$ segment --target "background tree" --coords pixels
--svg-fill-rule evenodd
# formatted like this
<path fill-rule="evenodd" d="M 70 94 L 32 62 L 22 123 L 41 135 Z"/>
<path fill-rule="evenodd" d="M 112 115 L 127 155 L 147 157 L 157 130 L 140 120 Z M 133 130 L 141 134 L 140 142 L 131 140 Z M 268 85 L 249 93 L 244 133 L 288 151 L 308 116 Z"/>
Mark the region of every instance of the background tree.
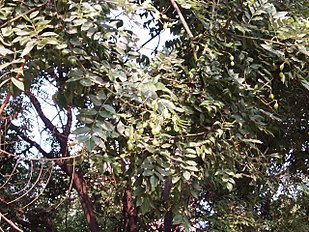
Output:
<path fill-rule="evenodd" d="M 300 11 L 299 4 L 306 9 L 306 2 L 282 2 L 278 4 L 268 0 L 250 1 L 171 1 L 120 2 L 116 4 L 103 1 L 5 1 L 1 3 L 0 18 L 1 34 L 0 38 L 2 103 L 1 110 L 1 188 L 1 216 L 6 219 L 6 228 L 20 227 L 30 231 L 86 230 L 86 223 L 91 231 L 183 230 L 236 231 L 257 231 L 308 230 L 308 208 L 305 203 L 308 198 L 308 111 L 305 104 L 308 97 L 308 11 Z M 176 38 L 166 42 L 166 48 L 151 59 L 140 54 L 136 42 L 137 38 L 110 9 L 124 12 L 133 21 L 146 16 L 145 26 L 153 37 L 158 36 L 167 27 Z M 44 143 L 39 143 L 30 113 L 38 116 Z M 8 190 L 16 194 L 11 196 Z"/>

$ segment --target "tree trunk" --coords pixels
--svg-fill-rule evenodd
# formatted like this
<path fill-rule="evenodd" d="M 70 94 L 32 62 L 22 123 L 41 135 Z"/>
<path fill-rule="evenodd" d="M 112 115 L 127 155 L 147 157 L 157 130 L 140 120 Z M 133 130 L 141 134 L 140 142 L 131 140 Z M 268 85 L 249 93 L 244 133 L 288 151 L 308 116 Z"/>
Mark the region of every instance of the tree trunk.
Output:
<path fill-rule="evenodd" d="M 86 183 L 81 172 L 77 172 L 72 176 L 73 170 L 72 165 L 68 164 L 64 163 L 60 165 L 63 171 L 65 171 L 70 177 L 71 175 L 73 179 L 73 186 L 76 190 L 78 193 L 79 197 L 84 213 L 86 219 L 91 232 L 99 232 L 100 230 L 99 225 L 97 221 L 96 216 L 94 212 L 94 207 L 88 192 Z"/>
<path fill-rule="evenodd" d="M 170 232 L 172 231 L 173 221 L 173 214 L 171 210 L 170 210 L 165 213 L 164 222 L 164 232 Z"/>
<path fill-rule="evenodd" d="M 165 180 L 165 184 L 164 189 L 162 193 L 162 200 L 167 204 L 170 199 L 170 192 L 172 185 L 172 180 L 171 176 L 168 176 Z M 171 209 L 165 213 L 164 222 L 164 232 L 170 232 L 172 231 L 173 221 L 173 214 Z"/>
<path fill-rule="evenodd" d="M 100 231 L 98 223 L 95 216 L 94 211 L 93 205 L 87 189 L 86 183 L 81 172 L 73 172 L 73 164 L 72 160 L 67 163 L 64 161 L 55 161 L 67 175 L 73 178 L 73 186 L 78 193 L 80 200 L 84 213 L 86 219 L 91 232 L 98 232 Z M 28 97 L 36 110 L 40 118 L 44 124 L 50 131 L 57 140 L 60 146 L 60 150 L 62 157 L 69 157 L 69 151 L 67 145 L 68 141 L 68 137 L 70 133 L 72 124 L 72 111 L 71 106 L 68 106 L 67 111 L 67 121 L 62 133 L 58 129 L 52 122 L 44 113 L 41 105 L 39 101 L 34 94 L 33 94 L 28 90 L 24 91 Z M 50 157 L 50 154 L 44 151 L 40 145 L 35 142 L 31 140 L 26 136 L 23 136 L 24 140 L 28 142 L 33 146 L 37 148 L 46 158 Z"/>
<path fill-rule="evenodd" d="M 123 199 L 123 203 L 124 219 L 125 223 L 126 231 L 132 232 L 136 232 L 137 230 L 137 213 L 136 206 L 135 208 L 132 201 L 132 197 L 131 190 L 128 188 L 127 188 L 124 194 Z"/>

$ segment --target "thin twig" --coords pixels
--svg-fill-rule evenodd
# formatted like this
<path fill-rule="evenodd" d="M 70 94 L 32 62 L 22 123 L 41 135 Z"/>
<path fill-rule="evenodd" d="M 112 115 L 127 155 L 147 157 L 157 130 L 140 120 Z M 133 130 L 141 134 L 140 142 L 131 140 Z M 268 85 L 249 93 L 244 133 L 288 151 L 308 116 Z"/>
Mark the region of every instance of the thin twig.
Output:
<path fill-rule="evenodd" d="M 0 219 L 2 217 L 6 222 L 12 226 L 15 230 L 19 232 L 23 232 L 23 230 L 16 226 L 12 221 L 7 218 L 0 212 Z"/>
<path fill-rule="evenodd" d="M 53 168 L 53 164 L 51 164 L 50 168 L 49 166 L 50 171 L 49 175 L 42 190 L 41 191 L 34 199 L 24 206 L 20 208 L 22 209 L 25 209 L 26 208 L 34 202 L 42 195 L 48 184 L 51 178 L 53 171 L 52 172 Z"/>
<path fill-rule="evenodd" d="M 58 203 L 54 208 L 56 209 L 68 199 L 70 200 L 70 197 L 74 182 L 75 173 L 76 163 L 75 159 L 73 159 L 73 163 L 72 166 L 73 166 L 71 178 L 68 190 L 68 192 L 67 196 Z"/>
<path fill-rule="evenodd" d="M 141 49 L 142 48 L 155 38 L 159 35 L 160 35 L 161 31 L 158 31 L 158 32 L 144 43 L 141 45 Z"/>
<path fill-rule="evenodd" d="M 0 190 L 2 188 L 7 184 L 14 174 L 17 168 L 19 162 L 17 160 L 16 164 L 15 164 L 13 169 L 11 173 L 10 174 L 5 176 L 5 177 L 8 176 L 8 177 L 4 183 L 4 184 L 0 186 Z M 3 152 L 2 149 L 1 152 Z"/>
<path fill-rule="evenodd" d="M 18 197 L 8 202 L 8 204 L 10 204 L 17 201 L 21 199 L 29 193 L 37 184 L 41 178 L 41 176 L 43 172 L 43 166 L 41 163 L 41 167 L 37 178 L 32 186 L 21 195 Z"/>
<path fill-rule="evenodd" d="M 32 179 L 33 173 L 33 168 L 34 170 L 33 165 L 33 161 L 30 161 L 30 165 L 31 165 L 30 169 L 30 173 L 27 183 L 25 183 L 24 187 L 19 190 L 19 191 L 12 193 L 10 194 L 13 195 L 17 195 L 21 193 L 29 186 L 30 186 L 31 183 L 30 183 Z"/>
<path fill-rule="evenodd" d="M 0 115 L 1 115 L 10 98 L 11 96 L 11 92 L 8 92 L 8 93 L 3 103 L 0 108 Z"/>
<path fill-rule="evenodd" d="M 59 162 L 57 161 L 61 162 L 60 161 L 68 160 L 76 158 L 83 156 L 83 154 L 76 155 L 67 157 L 63 157 L 47 158 L 35 158 L 25 157 L 22 155 L 16 155 L 5 151 L 1 149 L 0 148 L 0 152 L 1 152 L 7 155 L 15 158 L 19 158 L 24 160 L 39 161 L 54 161 Z M 0 189 L 2 187 L 1 185 Z M 48 152 L 47 154 L 49 154 Z"/>

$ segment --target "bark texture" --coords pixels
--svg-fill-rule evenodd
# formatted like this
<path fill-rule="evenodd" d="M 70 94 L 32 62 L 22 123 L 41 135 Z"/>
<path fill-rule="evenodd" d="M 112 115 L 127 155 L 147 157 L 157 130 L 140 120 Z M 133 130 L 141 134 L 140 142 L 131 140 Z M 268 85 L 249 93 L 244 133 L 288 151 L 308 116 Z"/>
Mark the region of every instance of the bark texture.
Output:
<path fill-rule="evenodd" d="M 137 211 L 135 206 L 134 208 L 134 205 L 132 201 L 132 194 L 130 189 L 128 187 L 125 191 L 123 198 L 123 207 L 124 219 L 126 231 L 132 232 L 136 232 L 137 230 Z"/>

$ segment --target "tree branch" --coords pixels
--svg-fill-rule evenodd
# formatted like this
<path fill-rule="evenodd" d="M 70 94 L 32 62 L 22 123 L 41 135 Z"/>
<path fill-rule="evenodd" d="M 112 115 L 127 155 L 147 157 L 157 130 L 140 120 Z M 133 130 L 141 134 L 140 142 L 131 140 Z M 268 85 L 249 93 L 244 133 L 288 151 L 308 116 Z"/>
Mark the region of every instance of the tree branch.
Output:
<path fill-rule="evenodd" d="M 195 48 L 194 49 L 194 45 L 193 43 L 194 37 L 189 27 L 188 26 L 188 25 L 176 2 L 174 1 L 176 0 L 170 0 L 171 3 L 175 9 L 186 32 L 190 40 L 190 44 L 193 51 L 193 55 L 196 62 L 198 60 Z"/>
<path fill-rule="evenodd" d="M 31 146 L 36 148 L 44 157 L 49 158 L 53 158 L 53 156 L 49 153 L 48 153 L 36 142 L 30 139 L 30 138 L 23 134 L 19 134 L 20 137 L 25 141 L 31 145 Z"/>
<path fill-rule="evenodd" d="M 33 93 L 32 93 L 28 90 L 24 91 L 28 97 L 36 110 L 40 118 L 43 122 L 46 128 L 48 128 L 54 135 L 60 144 L 61 152 L 61 153 L 63 157 L 67 157 L 68 153 L 67 145 L 68 139 L 72 124 L 72 111 L 71 106 L 68 106 L 67 115 L 67 123 L 63 131 L 63 133 L 60 133 L 56 126 L 51 122 L 51 120 L 46 117 L 42 109 L 42 107 L 40 103 Z"/>
<path fill-rule="evenodd" d="M 11 92 L 8 92 L 8 93 L 3 103 L 0 108 L 0 115 L 1 115 L 10 98 L 11 96 Z"/>
<path fill-rule="evenodd" d="M 27 96 L 28 96 L 30 100 L 37 112 L 40 118 L 43 122 L 46 127 L 47 128 L 55 135 L 57 139 L 60 137 L 61 137 L 61 133 L 59 131 L 56 126 L 54 126 L 52 122 L 46 117 L 43 111 L 40 103 L 36 97 L 28 90 L 25 91 L 25 92 Z"/>
<path fill-rule="evenodd" d="M 64 130 L 62 134 L 65 138 L 68 138 L 69 135 L 71 130 L 72 122 L 72 111 L 71 106 L 68 106 L 67 113 L 67 122 Z"/>
<path fill-rule="evenodd" d="M 160 35 L 161 32 L 159 30 L 158 32 L 144 43 L 141 45 L 141 49 L 142 48 L 155 38 L 159 35 Z"/>
<path fill-rule="evenodd" d="M 0 212 L 0 219 L 3 218 L 8 224 L 12 226 L 12 229 L 13 227 L 16 231 L 20 232 L 23 232 L 23 230 L 22 230 L 15 225 L 12 221 L 7 218 Z"/>

